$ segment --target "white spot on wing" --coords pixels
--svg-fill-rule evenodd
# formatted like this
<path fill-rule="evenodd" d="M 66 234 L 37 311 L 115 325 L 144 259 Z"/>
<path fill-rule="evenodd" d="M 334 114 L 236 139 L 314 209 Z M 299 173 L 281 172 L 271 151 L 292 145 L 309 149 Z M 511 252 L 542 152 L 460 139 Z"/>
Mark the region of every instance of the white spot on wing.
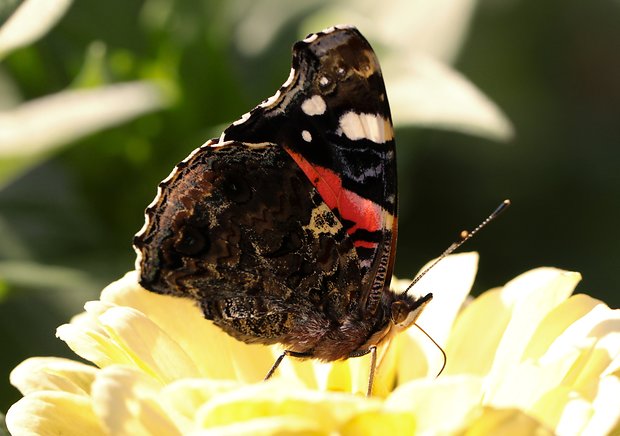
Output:
<path fill-rule="evenodd" d="M 318 38 L 318 34 L 316 33 L 310 35 L 303 40 L 303 42 L 307 43 L 311 43 L 317 39 Z"/>
<path fill-rule="evenodd" d="M 233 125 L 239 125 L 245 122 L 249 119 L 251 115 L 249 111 L 241 116 L 241 118 L 233 122 Z"/>
<path fill-rule="evenodd" d="M 260 107 L 267 108 L 273 105 L 279 98 L 281 94 L 281 92 L 279 89 L 274 95 L 270 97 L 259 105 Z"/>
<path fill-rule="evenodd" d="M 294 68 L 291 68 L 289 75 L 286 81 L 283 83 L 282 87 L 285 88 L 291 85 L 293 81 L 295 75 L 295 71 Z"/>
<path fill-rule="evenodd" d="M 136 254 L 136 259 L 134 265 L 136 271 L 140 271 L 141 270 L 142 258 L 142 254 L 140 250 L 137 247 L 133 246 L 134 251 Z M 135 236 L 139 236 L 144 231 L 142 230 Z M 145 230 L 146 228 L 146 222 L 144 228 Z"/>
<path fill-rule="evenodd" d="M 311 34 L 302 41 L 308 44 L 314 42 L 319 36 L 320 35 L 328 34 L 338 30 L 355 29 L 355 26 L 346 24 L 339 24 L 325 29 L 320 32 Z"/>
<path fill-rule="evenodd" d="M 301 134 L 302 134 L 302 138 L 307 142 L 311 142 L 312 141 L 312 137 L 311 133 L 307 130 L 303 130 Z"/>
<path fill-rule="evenodd" d="M 338 24 L 329 29 L 332 31 L 338 29 L 342 30 L 349 29 L 355 29 L 355 26 L 348 24 Z"/>
<path fill-rule="evenodd" d="M 375 114 L 357 113 L 350 111 L 341 116 L 339 123 L 339 129 L 348 139 L 352 140 L 367 139 L 380 144 L 393 139 L 393 133 L 391 125 L 386 119 L 379 115 Z"/>
<path fill-rule="evenodd" d="M 307 115 L 311 116 L 320 115 L 324 113 L 326 109 L 326 104 L 322 97 L 318 95 L 314 95 L 314 96 L 305 100 L 301 105 L 303 112 Z"/>

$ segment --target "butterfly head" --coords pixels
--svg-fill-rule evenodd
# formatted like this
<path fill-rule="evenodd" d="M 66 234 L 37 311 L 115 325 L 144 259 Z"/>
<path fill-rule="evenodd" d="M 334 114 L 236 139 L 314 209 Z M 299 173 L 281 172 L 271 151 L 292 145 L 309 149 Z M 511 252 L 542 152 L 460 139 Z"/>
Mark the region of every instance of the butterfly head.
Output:
<path fill-rule="evenodd" d="M 425 306 L 431 301 L 433 296 L 430 293 L 420 298 L 405 294 L 397 294 L 395 299 L 391 304 L 390 311 L 391 323 L 396 333 L 406 330 L 414 324 L 421 314 Z"/>

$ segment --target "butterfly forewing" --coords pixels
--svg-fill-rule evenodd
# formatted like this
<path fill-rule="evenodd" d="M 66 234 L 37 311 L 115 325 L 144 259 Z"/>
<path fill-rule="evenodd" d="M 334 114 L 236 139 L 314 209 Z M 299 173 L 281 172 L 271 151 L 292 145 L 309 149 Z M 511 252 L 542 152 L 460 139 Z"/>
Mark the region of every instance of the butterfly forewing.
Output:
<path fill-rule="evenodd" d="M 272 142 L 285 148 L 344 226 L 356 249 L 362 273 L 362 305 L 369 316 L 374 313 L 383 290 L 388 286 L 393 264 L 397 228 L 396 205 L 397 201 L 395 148 L 390 111 L 380 67 L 373 50 L 356 28 L 344 27 L 317 33 L 295 44 L 293 51 L 293 64 L 290 77 L 275 95 L 258 106 L 224 131 L 222 139 L 249 142 Z"/>
<path fill-rule="evenodd" d="M 304 352 L 310 350 L 329 326 L 352 311 L 358 311 L 360 272 L 356 252 L 343 227 L 303 173 L 282 147 L 272 144 L 248 144 L 229 142 L 215 148 L 208 144 L 179 166 L 170 179 L 160 185 L 161 193 L 157 202 L 148 211 L 149 225 L 134 241 L 140 252 L 141 284 L 148 289 L 161 293 L 190 297 L 199 302 L 205 315 L 229 334 L 246 342 L 283 343 L 293 350 Z M 304 337 L 303 344 L 293 338 Z"/>

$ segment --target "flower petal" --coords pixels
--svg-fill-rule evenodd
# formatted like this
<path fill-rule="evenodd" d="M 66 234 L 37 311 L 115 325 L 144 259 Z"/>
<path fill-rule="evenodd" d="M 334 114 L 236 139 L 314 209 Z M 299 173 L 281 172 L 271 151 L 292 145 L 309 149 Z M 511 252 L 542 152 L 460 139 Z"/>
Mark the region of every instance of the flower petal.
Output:
<path fill-rule="evenodd" d="M 81 395 L 55 391 L 45 391 L 29 394 L 10 407 L 6 417 L 6 423 L 10 433 L 14 435 L 53 436 L 67 434 L 95 436 L 106 435 L 101 422 L 93 411 L 90 399 Z"/>
<path fill-rule="evenodd" d="M 582 279 L 580 274 L 552 268 L 539 268 L 521 275 L 509 282 L 501 291 L 501 295 L 503 303 L 511 308 L 511 317 L 501 341 L 498 346 L 490 376 L 500 379 L 510 377 L 509 371 L 514 364 L 521 361 L 523 354 L 539 324 L 548 314 L 552 310 L 569 297 L 577 284 Z"/>
<path fill-rule="evenodd" d="M 368 436 L 384 434 L 387 435 L 411 435 L 415 434 L 416 424 L 414 416 L 410 413 L 399 412 L 372 411 L 356 415 L 340 429 L 339 434 L 345 436 Z"/>
<path fill-rule="evenodd" d="M 50 390 L 59 391 L 75 394 L 88 396 L 90 391 L 90 386 L 95 377 L 97 369 L 89 365 L 67 359 L 50 357 L 34 357 L 26 360 L 19 364 L 10 374 L 10 381 L 12 385 L 18 388 L 24 396 L 37 391 L 46 391 Z"/>
<path fill-rule="evenodd" d="M 583 294 L 573 296 L 552 310 L 542 321 L 532 336 L 532 338 L 523 354 L 523 359 L 539 359 L 545 355 L 555 342 L 557 348 L 559 338 L 564 332 L 568 333 L 567 330 L 573 323 L 581 319 L 591 313 L 597 305 L 601 304 L 601 302 Z M 569 334 L 569 340 L 573 341 L 573 335 Z"/>
<path fill-rule="evenodd" d="M 252 385 L 220 395 L 206 404 L 197 414 L 197 422 L 201 428 L 209 428 L 269 417 L 276 417 L 289 416 L 313 420 L 321 425 L 321 429 L 325 432 L 331 432 L 343 425 L 358 413 L 379 409 L 381 403 L 377 400 L 346 394 L 305 390 L 301 385 L 292 385 L 290 381 L 274 380 L 269 382 Z"/>
<path fill-rule="evenodd" d="M 263 418 L 255 418 L 249 421 L 234 423 L 189 433 L 189 436 L 264 436 L 283 435 L 292 436 L 296 435 L 303 436 L 327 436 L 327 433 L 321 430 L 321 424 L 311 417 L 291 416 L 271 416 Z"/>
<path fill-rule="evenodd" d="M 370 376 L 371 358 L 370 353 L 363 356 L 329 363 L 324 363 L 317 361 L 313 361 L 316 382 L 306 386 L 326 391 L 335 391 L 366 395 Z M 396 360 L 395 352 L 391 350 L 391 342 L 380 345 L 377 349 L 377 361 L 372 393 L 376 396 L 385 397 L 391 390 L 394 383 Z"/>
<path fill-rule="evenodd" d="M 193 362 L 175 342 L 143 313 L 128 307 L 116 307 L 110 309 L 100 316 L 100 322 L 106 328 L 111 339 L 121 347 L 139 368 L 165 383 L 184 377 L 198 377 L 198 371 Z"/>
<path fill-rule="evenodd" d="M 446 343 L 456 317 L 468 295 L 474 280 L 477 269 L 478 259 L 478 254 L 473 252 L 451 255 L 444 259 L 425 275 L 410 291 L 413 295 L 422 295 L 433 292 L 433 301 L 425 308 L 417 322 L 438 344 L 442 345 Z M 443 357 L 440 351 L 427 337 L 416 328 L 412 327 L 398 338 L 400 342 L 399 347 L 401 355 L 399 359 L 398 378 L 400 383 L 417 378 L 429 375 L 436 375 L 443 364 Z M 432 261 L 420 270 L 422 271 L 434 261 Z M 399 281 L 398 286 L 402 286 L 403 281 Z"/>
<path fill-rule="evenodd" d="M 136 271 L 132 271 L 103 290 L 101 300 L 115 305 L 132 307 L 145 314 L 164 331 L 173 336 L 174 340 L 191 359 L 197 367 L 200 375 L 220 379 L 240 380 L 250 382 L 262 380 L 275 360 L 270 348 L 259 345 L 247 345 L 229 336 L 205 318 L 195 302 L 190 299 L 156 294 L 139 287 Z"/>
<path fill-rule="evenodd" d="M 108 335 L 100 331 L 100 327 L 92 328 L 89 324 L 93 323 L 87 315 L 74 318 L 70 324 L 65 324 L 58 327 L 55 335 L 62 340 L 79 356 L 93 363 L 101 368 L 115 364 L 123 364 L 132 365 L 133 362 L 130 356 L 117 344 L 111 341 Z"/>
<path fill-rule="evenodd" d="M 480 377 L 462 376 L 441 377 L 433 380 L 425 379 L 417 379 L 397 387 L 384 403 L 385 410 L 396 412 L 410 412 L 415 416 L 417 424 L 416 432 L 434 434 L 451 434 L 463 429 L 479 412 L 483 381 Z"/>
<path fill-rule="evenodd" d="M 620 354 L 620 310 L 612 310 L 600 301 L 578 294 L 559 306 L 548 318 L 557 319 L 556 312 L 565 313 L 564 306 L 573 306 L 579 302 L 583 306 L 591 308 L 589 312 L 580 317 L 564 329 L 547 348 L 545 352 L 540 358 L 541 364 L 563 360 L 573 364 L 565 375 L 562 383 L 577 390 L 588 400 L 593 400 L 598 388 L 599 379 L 602 375 L 611 374 L 614 369 L 614 361 Z M 536 339 L 535 335 L 532 342 Z"/>
<path fill-rule="evenodd" d="M 485 407 L 480 417 L 479 417 L 472 423 L 464 434 L 464 436 L 484 436 L 493 435 L 512 436 L 531 435 L 542 436 L 555 434 L 551 430 L 543 426 L 541 423 L 517 409 L 496 409 Z"/>
<path fill-rule="evenodd" d="M 162 390 L 160 395 L 161 401 L 179 426 L 184 429 L 194 428 L 195 417 L 198 410 L 206 403 L 216 396 L 239 388 L 243 385 L 239 382 L 226 380 L 214 380 L 203 378 L 197 379 L 182 379 L 165 386 Z"/>
<path fill-rule="evenodd" d="M 97 414 L 102 420 L 109 434 L 146 435 L 181 435 L 180 431 L 172 421 L 159 403 L 160 387 L 153 379 L 134 369 L 120 366 L 111 366 L 100 371 L 92 386 L 93 407 Z"/>
<path fill-rule="evenodd" d="M 415 295 L 422 295 L 433 292 L 433 300 L 421 314 L 418 322 L 435 340 L 441 344 L 446 342 L 458 313 L 461 309 L 473 285 L 478 266 L 479 254 L 474 252 L 449 255 L 445 258 L 423 277 L 410 291 Z M 420 270 L 422 271 L 434 261 L 431 261 Z M 420 336 L 412 329 L 415 337 Z"/>
<path fill-rule="evenodd" d="M 532 404 L 530 411 L 533 416 L 537 417 L 555 431 L 556 434 L 569 435 L 580 435 L 593 414 L 593 409 L 590 403 L 566 386 L 557 386 L 544 393 L 539 400 Z"/>
<path fill-rule="evenodd" d="M 537 365 L 531 362 L 526 362 L 519 365 L 513 365 L 509 370 L 509 376 L 488 380 L 484 400 L 485 404 L 498 408 L 509 408 L 516 407 L 531 413 L 533 405 L 542 398 L 560 385 L 564 376 L 576 357 L 572 355 L 572 359 L 567 362 L 562 360 L 543 366 Z M 545 421 L 554 429 L 555 424 L 551 418 Z M 562 390 L 570 390 L 567 386 Z"/>
<path fill-rule="evenodd" d="M 617 404 L 620 397 L 620 379 L 615 376 L 607 376 L 600 380 L 596 397 L 593 403 L 593 413 L 590 420 L 583 432 L 584 435 L 620 434 L 620 407 L 610 407 L 610 405 Z"/>

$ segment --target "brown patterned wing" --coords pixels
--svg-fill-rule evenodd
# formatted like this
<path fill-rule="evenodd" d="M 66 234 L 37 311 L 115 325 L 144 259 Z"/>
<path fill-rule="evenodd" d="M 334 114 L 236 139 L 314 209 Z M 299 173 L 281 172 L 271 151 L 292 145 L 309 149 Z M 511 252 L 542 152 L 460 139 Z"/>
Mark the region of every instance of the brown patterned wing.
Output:
<path fill-rule="evenodd" d="M 334 213 L 329 209 L 308 179 L 282 147 L 272 144 L 246 144 L 232 141 L 220 145 L 211 140 L 178 165 L 168 179 L 160 184 L 157 198 L 147 209 L 145 226 L 134 240 L 141 285 L 154 292 L 191 298 L 199 304 L 205 315 L 229 334 L 242 341 L 268 344 L 280 342 L 298 351 L 309 350 L 322 333 L 351 313 L 359 313 L 361 274 L 355 248 Z M 300 337 L 302 331 L 314 331 L 317 338 Z"/>

